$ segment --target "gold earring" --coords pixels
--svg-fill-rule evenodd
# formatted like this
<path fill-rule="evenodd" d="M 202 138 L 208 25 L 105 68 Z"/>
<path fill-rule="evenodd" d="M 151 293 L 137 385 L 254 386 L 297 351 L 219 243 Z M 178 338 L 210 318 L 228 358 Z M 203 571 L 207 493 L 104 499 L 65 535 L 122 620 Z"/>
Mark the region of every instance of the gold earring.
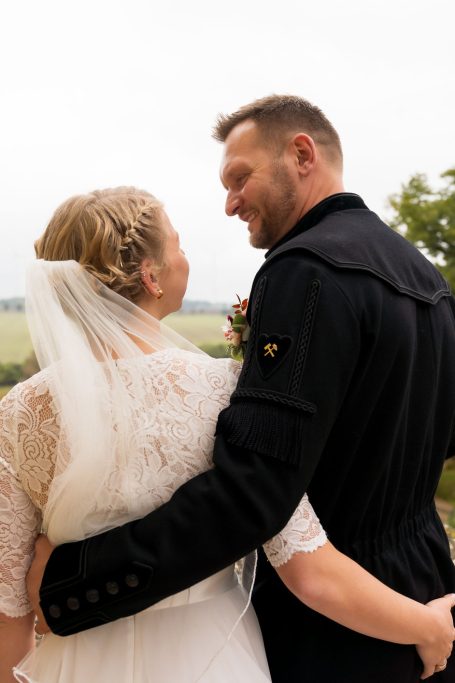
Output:
<path fill-rule="evenodd" d="M 159 300 L 162 297 L 164 293 L 162 289 L 159 287 L 157 279 L 154 275 L 151 275 L 151 280 L 155 285 L 156 283 L 156 294 L 153 295 Z"/>
<path fill-rule="evenodd" d="M 152 274 L 148 274 L 146 270 L 141 270 L 140 272 L 141 278 L 145 283 L 146 281 L 147 275 L 150 275 L 150 278 L 153 284 L 157 284 L 157 280 L 155 276 Z M 153 295 L 156 299 L 160 299 L 163 295 L 164 293 L 162 289 L 157 285 L 156 289 L 156 293 L 153 293 Z M 147 287 L 146 286 L 146 291 L 149 291 Z M 148 292 L 151 293 L 153 292 Z"/>

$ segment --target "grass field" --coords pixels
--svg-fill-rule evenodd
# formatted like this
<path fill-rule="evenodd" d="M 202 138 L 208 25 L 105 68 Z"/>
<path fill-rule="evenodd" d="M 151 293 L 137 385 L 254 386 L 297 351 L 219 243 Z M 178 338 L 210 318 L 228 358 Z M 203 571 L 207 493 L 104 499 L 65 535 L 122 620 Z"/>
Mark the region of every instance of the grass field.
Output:
<path fill-rule="evenodd" d="M 31 352 L 32 346 L 28 332 L 25 314 L 18 312 L 12 312 L 0 311 L 0 363 L 22 363 Z"/>
<path fill-rule="evenodd" d="M 216 344 L 224 342 L 224 336 L 221 328 L 225 324 L 226 320 L 225 316 L 213 314 L 172 314 L 165 319 L 165 322 L 177 332 L 198 346 L 201 344 Z"/>
<path fill-rule="evenodd" d="M 27 328 L 25 314 L 0 311 L 0 363 L 22 363 L 31 352 L 32 347 Z M 166 323 L 176 331 L 196 345 L 224 343 L 223 333 L 221 328 L 225 321 L 224 315 L 206 314 L 172 314 L 166 318 Z"/>

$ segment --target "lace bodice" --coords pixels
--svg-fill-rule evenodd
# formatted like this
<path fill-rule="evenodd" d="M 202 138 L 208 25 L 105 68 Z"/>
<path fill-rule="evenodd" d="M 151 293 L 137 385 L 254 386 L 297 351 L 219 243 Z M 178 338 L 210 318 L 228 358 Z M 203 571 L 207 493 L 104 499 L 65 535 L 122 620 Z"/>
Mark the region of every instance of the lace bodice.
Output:
<path fill-rule="evenodd" d="M 226 406 L 237 382 L 240 365 L 229 359 L 216 359 L 179 350 L 167 350 L 132 360 L 117 361 L 123 382 L 127 388 L 132 364 L 142 363 L 141 374 L 149 404 L 134 405 L 132 453 L 124 470 L 114 456 L 111 476 L 102 496 L 93 502 L 94 529 L 100 517 L 111 526 L 142 516 L 167 501 L 178 487 L 192 477 L 211 467 L 215 428 L 219 412 Z M 51 393 L 49 371 L 45 370 L 13 388 L 0 403 L 0 612 L 16 617 L 26 614 L 31 608 L 26 595 L 25 576 L 30 564 L 34 541 L 41 528 L 51 486 L 56 472 L 65 465 L 65 437 Z M 293 516 L 283 531 L 265 545 L 265 550 L 272 564 L 277 565 L 287 561 L 295 552 L 312 551 L 327 539 L 305 495 Z M 132 392 L 130 398 L 134 404 L 135 398 Z"/>

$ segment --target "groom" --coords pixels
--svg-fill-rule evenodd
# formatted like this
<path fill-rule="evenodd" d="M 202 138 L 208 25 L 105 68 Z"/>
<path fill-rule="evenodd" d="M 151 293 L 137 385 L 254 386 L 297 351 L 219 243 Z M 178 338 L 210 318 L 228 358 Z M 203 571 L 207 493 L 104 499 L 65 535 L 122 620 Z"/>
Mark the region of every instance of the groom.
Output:
<path fill-rule="evenodd" d="M 66 635 L 132 614 L 209 576 L 261 545 L 285 525 L 306 490 L 333 544 L 389 585 L 423 603 L 455 590 L 455 574 L 446 536 L 432 502 L 445 458 L 455 454 L 455 326 L 449 287 L 433 266 L 411 245 L 381 222 L 357 195 L 344 192 L 342 180 L 342 152 L 338 133 L 320 110 L 299 97 L 271 95 L 218 120 L 214 137 L 225 144 L 220 176 L 227 193 L 226 212 L 246 222 L 253 247 L 268 249 L 265 262 L 254 279 L 249 306 L 250 338 L 241 376 L 228 408 L 219 417 L 214 454 L 214 468 L 183 485 L 165 505 L 143 518 L 85 541 L 56 547 L 47 564 L 40 592 L 44 615 L 54 633 Z M 415 650 L 358 635 L 307 609 L 287 590 L 261 554 L 254 598 L 274 683 L 351 683 L 418 682 L 421 669 Z M 455 680 L 455 663 L 453 655 L 438 680 Z M 128 587 L 114 595 L 101 589 L 109 582 Z M 88 598 L 99 587 L 97 604 Z"/>

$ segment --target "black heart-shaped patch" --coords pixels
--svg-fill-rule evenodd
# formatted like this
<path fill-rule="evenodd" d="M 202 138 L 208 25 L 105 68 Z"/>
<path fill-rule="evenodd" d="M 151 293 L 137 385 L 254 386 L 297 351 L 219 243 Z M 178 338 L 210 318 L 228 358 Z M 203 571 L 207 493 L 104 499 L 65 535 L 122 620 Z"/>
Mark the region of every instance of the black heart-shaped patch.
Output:
<path fill-rule="evenodd" d="M 259 367 L 262 377 L 266 379 L 279 367 L 284 359 L 287 355 L 292 345 L 292 339 L 287 336 L 283 336 L 275 334 L 261 334 L 258 339 L 256 354 Z"/>

